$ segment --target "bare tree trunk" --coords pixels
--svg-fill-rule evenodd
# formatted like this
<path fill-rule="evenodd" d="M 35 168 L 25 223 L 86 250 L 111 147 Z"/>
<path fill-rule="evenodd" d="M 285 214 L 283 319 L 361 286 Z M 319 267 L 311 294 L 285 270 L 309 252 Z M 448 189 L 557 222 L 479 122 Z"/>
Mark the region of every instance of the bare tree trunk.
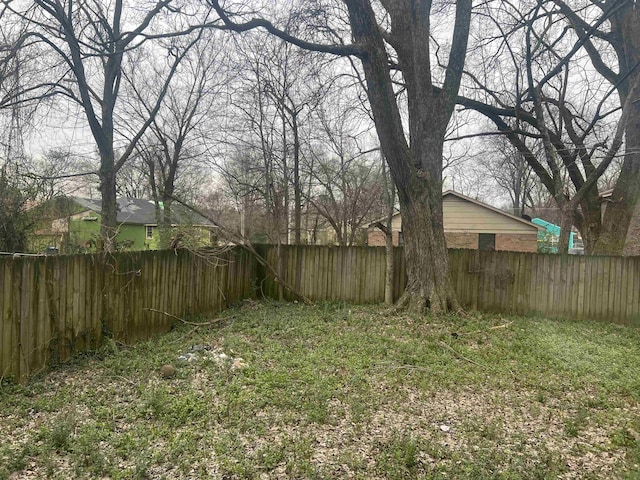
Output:
<path fill-rule="evenodd" d="M 623 254 L 628 229 L 637 204 L 640 199 L 640 133 L 640 102 L 631 103 L 631 109 L 625 135 L 625 159 L 615 187 L 612 193 L 611 200 L 607 206 L 603 221 L 602 232 L 595 244 L 593 249 L 594 253 L 603 254 L 619 255 Z M 640 72 L 635 75 L 640 78 Z"/>
<path fill-rule="evenodd" d="M 290 244 L 290 190 L 289 191 L 290 174 L 288 162 L 288 148 L 287 125 L 286 114 L 284 109 L 280 109 L 280 117 L 282 132 L 282 166 L 283 172 L 282 189 L 282 198 L 283 202 L 282 207 L 282 216 L 284 231 L 281 230 L 280 233 L 283 237 L 282 242 L 284 244 Z M 280 98 L 279 102 L 284 105 L 284 98 Z"/>
<path fill-rule="evenodd" d="M 382 155 L 382 174 L 385 186 L 385 193 L 388 210 L 385 228 L 383 230 L 385 237 L 386 273 L 385 274 L 385 304 L 389 305 L 393 305 L 394 299 L 394 289 L 395 263 L 393 237 L 393 218 L 395 211 L 395 188 L 392 179 L 388 176 L 386 166 L 386 161 Z"/>
<path fill-rule="evenodd" d="M 454 110 L 465 64 L 473 4 L 472 0 L 456 0 L 455 5 L 455 18 L 448 60 L 441 89 L 434 90 L 434 76 L 432 71 L 431 0 L 413 0 L 409 2 L 372 2 L 368 0 L 343 0 L 348 12 L 353 44 L 325 46 L 302 41 L 266 22 L 238 24 L 233 22 L 218 0 L 210 0 L 210 4 L 220 16 L 226 26 L 240 32 L 260 25 L 287 41 L 309 49 L 343 55 L 356 55 L 362 63 L 370 105 L 382 151 L 388 163 L 392 177 L 398 189 L 405 236 L 405 256 L 408 268 L 409 284 L 398 305 L 416 312 L 439 314 L 451 309 L 458 310 L 459 304 L 449 279 L 448 255 L 443 231 L 442 192 L 443 147 L 446 130 Z M 408 117 L 403 119 L 390 73 L 387 44 L 392 45 L 397 54 L 396 64 L 402 71 L 408 108 Z M 385 21 L 392 27 L 390 32 L 379 25 L 377 16 L 383 8 L 386 12 Z"/>
<path fill-rule="evenodd" d="M 589 207 L 581 208 L 582 214 L 581 223 L 583 224 L 577 226 L 582 238 L 584 249 L 584 253 L 588 255 L 593 253 L 596 240 L 600 237 L 602 224 L 601 221 L 602 214 L 601 212 L 599 199 L 596 201 L 597 207 Z"/>
<path fill-rule="evenodd" d="M 561 211 L 560 232 L 558 244 L 558 253 L 563 254 L 568 253 L 570 240 L 571 228 L 572 230 L 573 208 L 569 205 L 561 205 Z"/>
<path fill-rule="evenodd" d="M 385 304 L 389 305 L 393 305 L 394 299 L 394 287 L 393 289 L 395 272 L 394 252 L 392 223 L 392 218 L 393 214 L 391 208 L 391 213 L 387 219 L 385 235 L 386 272 L 385 273 Z"/>
<path fill-rule="evenodd" d="M 637 2 L 613 2 L 606 2 L 607 8 L 614 11 L 608 20 L 609 28 L 605 39 L 613 48 L 617 57 L 618 72 L 614 72 L 602 59 L 601 50 L 592 46 L 587 50 L 597 71 L 611 83 L 617 90 L 623 110 L 628 109 L 628 116 L 625 127 L 625 158 L 602 223 L 601 233 L 593 246 L 593 253 L 619 255 L 623 253 L 625 241 L 633 213 L 640 198 L 640 104 L 637 100 L 637 90 L 640 86 L 640 12 Z M 574 28 L 583 36 L 592 34 L 587 25 L 565 1 L 553 0 L 572 22 Z M 600 3 L 593 1 L 594 5 Z"/>
<path fill-rule="evenodd" d="M 433 186 L 425 179 L 412 179 L 409 185 L 403 185 L 396 181 L 401 205 L 405 260 L 407 266 L 408 282 L 404 293 L 398 301 L 398 307 L 422 314 L 427 308 L 432 313 L 437 315 L 451 310 L 459 310 L 460 306 L 449 278 L 449 259 L 444 236 L 441 187 L 437 184 Z M 426 256 L 423 252 L 430 252 Z"/>
<path fill-rule="evenodd" d="M 302 189 L 300 181 L 300 141 L 299 137 L 297 112 L 292 118 L 292 125 L 294 140 L 293 149 L 294 147 L 294 159 L 293 174 L 294 180 L 293 184 L 294 188 L 294 243 L 297 245 L 301 244 L 301 237 L 302 201 Z"/>
<path fill-rule="evenodd" d="M 158 225 L 159 231 L 159 245 L 160 249 L 166 249 L 172 247 L 170 246 L 177 247 L 180 245 L 180 239 L 174 239 L 172 229 L 172 202 L 171 197 L 165 195 L 162 204 L 160 222 Z M 173 195 L 172 191 L 169 195 Z"/>
<path fill-rule="evenodd" d="M 113 167 L 109 167 L 109 164 L 113 165 L 113 154 L 111 160 L 107 159 L 102 160 L 103 169 L 102 167 L 99 174 L 100 182 L 100 190 L 102 199 L 101 220 L 99 245 L 99 249 L 107 252 L 111 252 L 115 251 L 116 245 L 116 237 L 118 229 L 117 218 L 117 210 L 116 173 Z"/>
<path fill-rule="evenodd" d="M 280 241 L 280 237 L 278 237 L 277 252 L 277 274 L 280 279 L 284 279 L 284 258 L 282 252 L 282 242 Z M 283 302 L 284 296 L 284 289 L 282 285 L 278 282 L 278 300 Z"/>
<path fill-rule="evenodd" d="M 448 255 L 444 235 L 442 201 L 442 156 L 445 132 L 453 111 L 465 60 L 471 12 L 471 2 L 464 0 L 456 1 L 456 19 L 446 78 L 441 93 L 434 93 L 430 69 L 429 34 L 430 1 L 416 2 L 414 6 L 400 5 L 394 16 L 397 45 L 404 45 L 398 52 L 406 84 L 409 108 L 409 129 L 410 145 L 407 144 L 389 75 L 388 58 L 371 4 L 363 0 L 347 0 L 353 38 L 368 45 L 367 55 L 361 58 L 367 85 L 367 92 L 382 150 L 389 165 L 391 175 L 397 188 L 403 222 L 404 251 L 409 282 L 397 306 L 423 315 L 427 311 L 436 315 L 452 310 L 459 310 L 460 306 L 450 281 Z"/>

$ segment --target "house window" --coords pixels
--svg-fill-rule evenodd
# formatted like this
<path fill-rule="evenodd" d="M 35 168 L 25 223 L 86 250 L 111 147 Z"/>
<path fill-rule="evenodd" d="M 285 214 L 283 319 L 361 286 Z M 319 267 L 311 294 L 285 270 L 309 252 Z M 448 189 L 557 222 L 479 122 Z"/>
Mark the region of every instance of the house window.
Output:
<path fill-rule="evenodd" d="M 218 237 L 217 232 L 212 229 L 210 229 L 209 232 L 209 243 L 212 247 L 213 246 L 217 245 L 218 239 Z"/>
<path fill-rule="evenodd" d="M 146 227 L 146 239 L 153 239 L 154 226 L 148 225 Z"/>
<path fill-rule="evenodd" d="M 491 250 L 491 251 L 495 250 L 495 234 L 485 233 L 480 233 L 478 241 L 478 249 L 481 250 Z"/>

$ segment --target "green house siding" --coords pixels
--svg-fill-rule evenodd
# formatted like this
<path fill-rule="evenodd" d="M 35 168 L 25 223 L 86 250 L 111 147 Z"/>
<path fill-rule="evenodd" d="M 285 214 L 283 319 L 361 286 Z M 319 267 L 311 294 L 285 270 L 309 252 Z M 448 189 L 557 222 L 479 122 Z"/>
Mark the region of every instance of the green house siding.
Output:
<path fill-rule="evenodd" d="M 145 226 L 143 225 L 121 224 L 116 238 L 119 249 L 132 250 L 143 250 L 156 249 L 150 246 L 150 241 L 146 239 Z"/>
<path fill-rule="evenodd" d="M 88 212 L 76 215 L 69 217 L 68 244 L 68 253 L 73 253 L 74 251 L 85 252 L 91 252 L 96 251 L 96 246 L 100 231 L 101 215 L 94 213 Z M 85 218 L 96 218 L 96 220 L 82 220 Z"/>
<path fill-rule="evenodd" d="M 93 212 L 89 215 L 71 217 L 69 223 L 69 250 L 92 252 L 96 251 L 100 232 L 101 218 L 99 214 Z M 158 249 L 157 229 L 154 227 L 154 239 L 146 239 L 146 226 L 134 224 L 120 224 L 116 238 L 117 248 L 123 250 L 143 250 Z M 82 218 L 89 217 L 97 218 L 97 220 L 87 220 Z"/>
<path fill-rule="evenodd" d="M 118 233 L 116 238 L 117 248 L 121 250 L 156 250 L 160 248 L 160 233 L 157 225 L 121 224 L 118 228 Z M 95 252 L 100 231 L 100 215 L 94 214 L 99 220 L 90 221 L 74 218 L 70 219 L 69 226 L 69 251 Z M 209 229 L 195 226 L 173 227 L 173 235 L 180 231 L 187 245 L 195 248 L 209 246 L 211 242 Z M 152 228 L 152 238 L 147 238 L 147 228 Z"/>

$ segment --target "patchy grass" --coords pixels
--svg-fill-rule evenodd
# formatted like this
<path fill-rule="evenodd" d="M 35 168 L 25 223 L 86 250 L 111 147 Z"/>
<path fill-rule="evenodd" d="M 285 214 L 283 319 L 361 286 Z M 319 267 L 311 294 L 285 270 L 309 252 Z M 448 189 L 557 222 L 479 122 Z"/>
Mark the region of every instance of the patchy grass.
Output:
<path fill-rule="evenodd" d="M 640 330 L 605 324 L 480 315 L 432 319 L 393 315 L 380 308 L 325 304 L 314 306 L 248 303 L 227 313 L 231 321 L 204 329 L 179 324 L 169 335 L 125 349 L 110 343 L 94 356 L 80 358 L 23 386 L 4 384 L 0 392 L 0 478 L 363 478 L 498 478 L 502 479 L 587 478 L 640 478 Z M 176 377 L 165 380 L 158 375 L 161 365 L 169 363 L 177 367 Z"/>

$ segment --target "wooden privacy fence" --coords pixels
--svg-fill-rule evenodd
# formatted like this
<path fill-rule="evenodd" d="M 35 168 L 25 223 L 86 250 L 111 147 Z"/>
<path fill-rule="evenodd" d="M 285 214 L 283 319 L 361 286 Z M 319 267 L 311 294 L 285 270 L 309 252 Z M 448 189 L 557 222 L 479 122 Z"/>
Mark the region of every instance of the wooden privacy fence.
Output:
<path fill-rule="evenodd" d="M 386 259 L 384 247 L 338 247 L 316 246 L 280 246 L 280 260 L 278 260 L 278 246 L 260 245 L 258 251 L 289 285 L 313 301 L 343 301 L 357 303 L 379 303 L 384 301 L 384 294 Z M 278 299 L 281 292 L 272 275 L 268 275 L 264 270 L 259 269 L 258 283 L 266 297 Z M 394 252 L 397 269 L 394 281 L 394 292 L 401 293 L 406 283 L 402 248 L 396 248 Z M 283 290 L 283 299 L 294 300 L 295 296 L 290 292 Z"/>
<path fill-rule="evenodd" d="M 276 285 L 272 274 L 247 253 L 237 248 L 213 257 L 185 251 L 128 252 L 105 256 L 100 254 L 89 255 L 7 258 L 0 259 L 0 377 L 25 378 L 52 362 L 63 361 L 74 354 L 99 347 L 106 333 L 124 344 L 168 331 L 174 316 L 181 317 L 189 313 L 214 313 L 241 299 L 254 296 L 257 286 L 265 297 L 294 299 L 294 295 Z M 449 250 L 453 284 L 463 305 L 480 311 L 523 314 L 537 314 L 575 319 L 593 319 L 640 325 L 640 257 L 594 257 L 466 250 Z M 278 256 L 278 247 L 261 245 L 258 250 L 287 283 L 312 300 L 328 300 L 361 303 L 378 303 L 384 301 L 385 251 L 383 247 L 358 247 L 282 246 Z M 394 250 L 396 265 L 394 291 L 396 300 L 407 284 L 402 247 Z"/>
<path fill-rule="evenodd" d="M 640 324 L 640 257 L 576 256 L 494 251 L 460 250 L 449 250 L 451 273 L 454 287 L 463 306 L 481 311 L 520 314 L 535 314 L 581 320 L 585 319 L 602 320 L 628 324 Z M 375 303 L 384 301 L 385 251 L 383 247 L 354 247 L 282 246 L 279 266 L 283 278 L 311 300 L 333 300 L 363 303 Z M 394 283 L 394 298 L 398 298 L 406 284 L 406 273 L 402 248 L 396 248 L 394 252 L 396 264 Z M 265 295 L 277 299 L 280 292 L 272 277 L 262 272 L 259 282 Z M 262 246 L 262 252 L 274 268 L 278 268 L 277 246 Z M 284 291 L 284 298 L 293 299 L 292 295 Z"/>
<path fill-rule="evenodd" d="M 62 256 L 0 258 L 0 377 L 24 378 L 53 362 L 66 360 L 73 354 L 93 349 L 100 345 L 105 334 L 111 335 L 118 342 L 129 343 L 168 331 L 173 321 L 171 315 L 182 317 L 186 314 L 214 313 L 243 298 L 254 296 L 252 284 L 255 273 L 255 260 L 238 249 L 215 255 L 195 254 L 190 251 L 167 251 L 125 252 L 106 256 L 101 254 Z"/>

